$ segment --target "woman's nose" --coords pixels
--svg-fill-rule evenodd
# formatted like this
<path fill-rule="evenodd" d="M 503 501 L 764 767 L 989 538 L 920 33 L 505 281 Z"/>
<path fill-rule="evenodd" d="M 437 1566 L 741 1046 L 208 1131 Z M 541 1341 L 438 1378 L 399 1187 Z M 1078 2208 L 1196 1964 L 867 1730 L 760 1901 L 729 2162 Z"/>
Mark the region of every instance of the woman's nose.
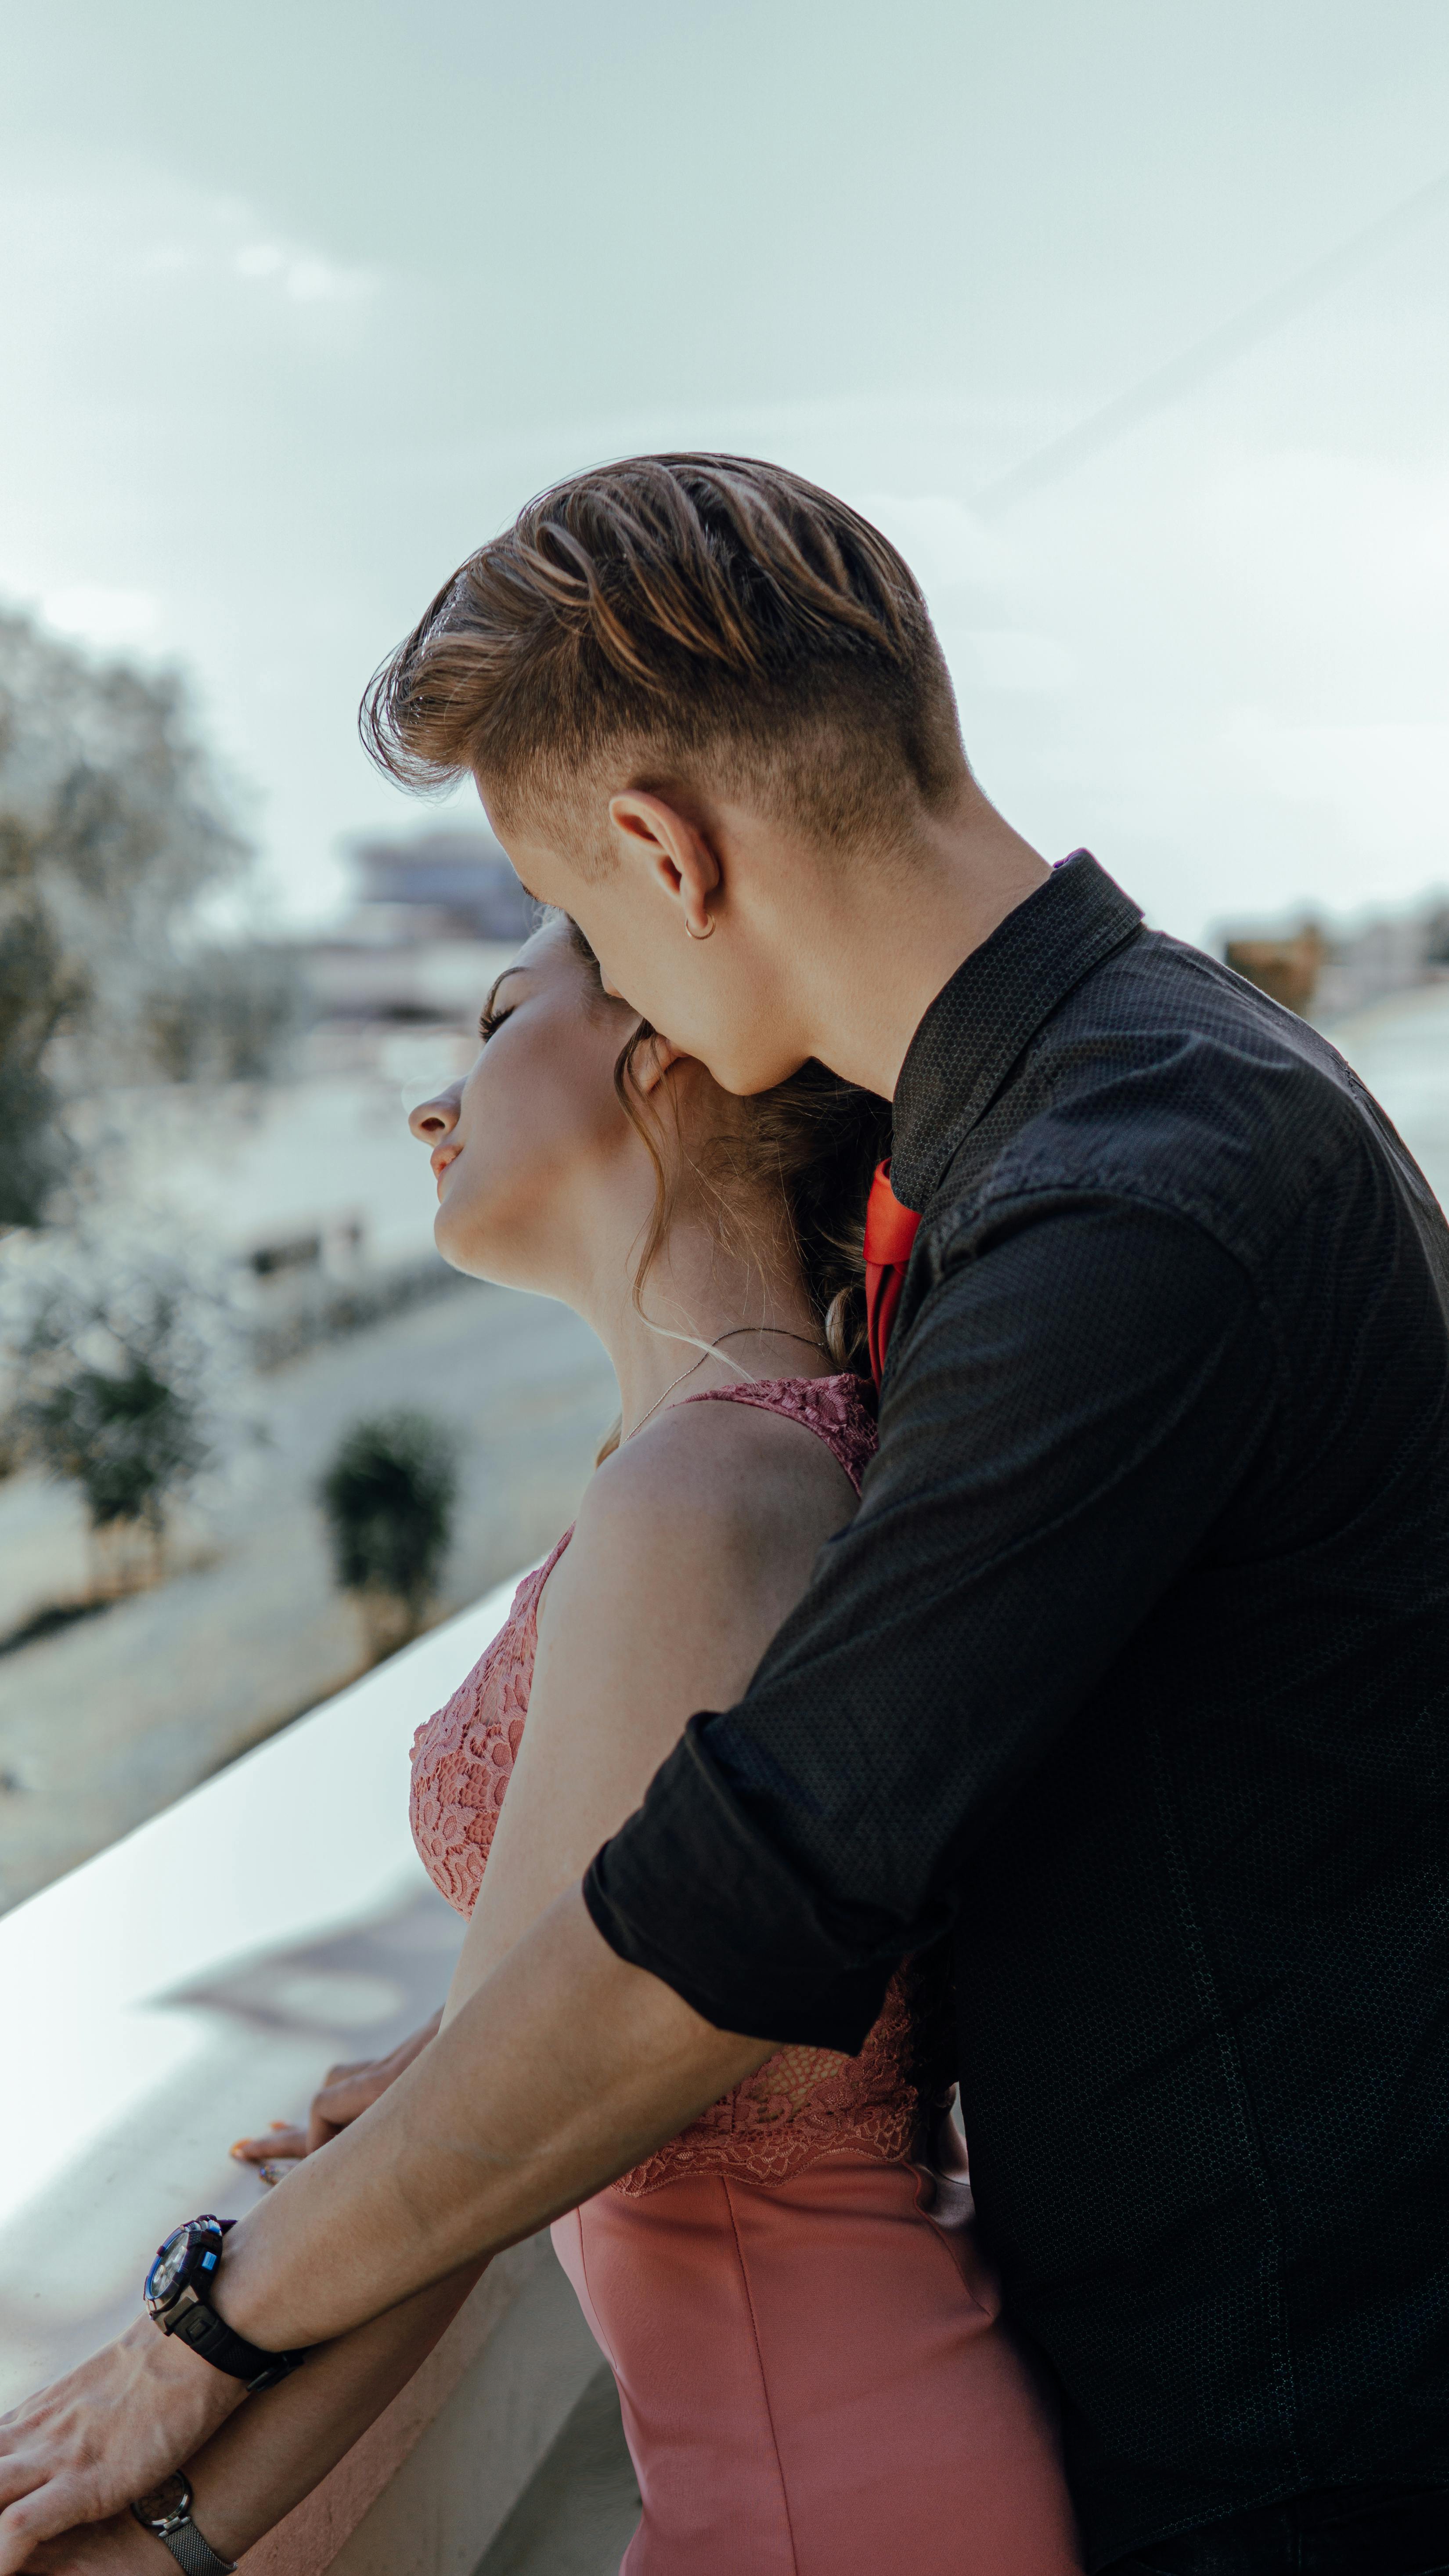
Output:
<path fill-rule="evenodd" d="M 408 1121 L 412 1135 L 431 1149 L 435 1147 L 452 1132 L 458 1121 L 462 1087 L 460 1080 L 411 1109 Z"/>

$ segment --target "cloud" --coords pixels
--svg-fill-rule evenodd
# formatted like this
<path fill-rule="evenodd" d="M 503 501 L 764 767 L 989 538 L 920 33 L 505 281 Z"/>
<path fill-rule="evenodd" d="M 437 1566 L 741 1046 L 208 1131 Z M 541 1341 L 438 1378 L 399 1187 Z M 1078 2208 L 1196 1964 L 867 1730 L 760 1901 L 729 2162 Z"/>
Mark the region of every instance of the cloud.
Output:
<path fill-rule="evenodd" d="M 23 166 L 7 170 L 0 185 L 0 244 L 11 292 L 23 297 L 27 286 L 45 297 L 62 274 L 73 294 L 78 286 L 113 302 L 137 281 L 185 289 L 199 284 L 210 293 L 223 284 L 301 304 L 357 304 L 369 298 L 384 281 L 380 270 L 274 228 L 261 205 L 244 197 L 192 187 L 152 168 L 118 162 L 89 169 L 69 185 Z"/>
<path fill-rule="evenodd" d="M 1005 577 L 1009 556 L 1002 538 L 986 527 L 965 502 L 954 496 L 935 494 L 912 496 L 880 492 L 863 495 L 856 505 L 905 555 L 928 597 L 964 588 L 997 595 Z"/>
<path fill-rule="evenodd" d="M 1388 721 L 1331 725 L 1276 723 L 1261 709 L 1242 713 L 1224 729 L 1224 746 L 1235 756 L 1250 787 L 1262 784 L 1287 804 L 1327 812 L 1360 851 L 1374 855 L 1379 883 L 1399 884 L 1407 894 L 1426 879 L 1449 872 L 1449 859 L 1441 819 L 1445 779 L 1449 774 L 1449 725 L 1442 721 Z"/>
<path fill-rule="evenodd" d="M 1007 597 L 1012 565 L 1010 540 L 984 524 L 969 504 L 958 497 L 938 493 L 913 496 L 879 492 L 862 497 L 858 507 L 903 552 L 925 591 L 950 661 L 970 689 L 1043 695 L 1068 689 L 1077 674 L 1076 656 L 1051 634 L 1015 625 Z"/>
<path fill-rule="evenodd" d="M 295 303 L 354 302 L 370 294 L 376 281 L 369 271 L 334 261 L 318 253 L 264 238 L 244 243 L 233 252 L 230 264 L 234 275 L 248 283 L 273 287 Z"/>
<path fill-rule="evenodd" d="M 148 591 L 79 583 L 46 592 L 40 600 L 40 613 L 47 624 L 62 633 L 104 649 L 147 644 L 155 639 L 161 622 L 160 602 Z"/>
<path fill-rule="evenodd" d="M 1007 627 L 968 630 L 951 641 L 971 659 L 970 678 L 975 686 L 989 690 L 1035 694 L 1053 693 L 1070 688 L 1077 675 L 1077 658 L 1068 647 L 1050 635 Z"/>

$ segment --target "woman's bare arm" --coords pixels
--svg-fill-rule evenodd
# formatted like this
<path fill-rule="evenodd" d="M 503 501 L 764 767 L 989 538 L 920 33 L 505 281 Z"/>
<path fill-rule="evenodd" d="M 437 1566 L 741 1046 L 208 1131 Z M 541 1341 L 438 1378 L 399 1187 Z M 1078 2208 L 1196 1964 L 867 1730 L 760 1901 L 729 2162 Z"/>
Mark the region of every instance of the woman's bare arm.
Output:
<path fill-rule="evenodd" d="M 632 1808 L 696 1705 L 736 1696 L 807 1576 L 817 1546 L 847 1512 L 854 1496 L 819 1471 L 829 1454 L 780 1447 L 771 1418 L 714 1408 L 710 1422 L 620 1463 L 624 1472 L 598 1478 L 545 1596 L 526 1727 L 448 2009 L 453 2013 L 560 1892 L 576 1886 L 593 1852 Z M 250 2409 L 233 2418 L 195 2464 L 198 2521 L 211 2537 L 208 2507 L 234 2556 L 314 2485 L 408 2377 L 454 2311 L 451 2282 L 332 2344 L 269 2401 L 268 2423 Z M 700 1451 L 715 1469 L 701 1492 Z M 690 1608 L 679 1618 L 667 1606 L 683 1596 Z M 286 2419 L 269 2407 L 291 2397 Z M 777 1505 L 761 1509 L 762 1485 Z M 463 2296 L 477 2271 L 459 2276 Z"/>
<path fill-rule="evenodd" d="M 716 1406 L 708 1472 L 669 1420 L 660 1425 L 653 1473 L 621 1457 L 606 1515 L 580 1514 L 573 1601 L 563 1586 L 547 1609 L 525 1743 L 490 1859 L 493 1906 L 470 1929 L 440 2034 L 387 2093 L 236 2227 L 214 2298 L 235 2329 L 271 2350 L 378 2334 L 379 2355 L 396 2312 L 587 2196 L 657 2147 L 770 2055 L 769 2039 L 716 2030 L 667 1986 L 617 1957 L 590 1923 L 577 1883 L 595 1848 L 629 1812 L 696 1706 L 729 1704 L 806 1582 L 817 1546 L 855 1507 L 848 1481 L 808 1432 L 743 1407 Z M 101 2518 L 193 2456 L 228 2421 L 239 2494 L 267 2440 L 267 2407 L 311 2382 L 319 2420 L 352 2422 L 359 2395 L 330 2379 L 330 2355 L 315 2352 L 298 2378 L 237 2413 L 240 2390 L 144 2321 L 0 2426 L 0 2576 L 16 2576 L 37 2542 L 80 2521 Z M 336 2457 L 313 2420 L 304 2489 Z"/>
<path fill-rule="evenodd" d="M 485 2266 L 476 2262 L 310 2356 L 306 2367 L 267 2395 L 266 2404 L 241 2408 L 187 2467 L 194 2488 L 196 2525 L 223 2556 L 236 2559 L 312 2490 L 409 2381 L 457 2313 Z"/>
<path fill-rule="evenodd" d="M 818 1549 L 855 1509 L 854 1491 L 823 1442 L 800 1426 L 754 1407 L 681 1405 L 646 1438 L 609 1461 L 586 1494 L 570 1546 L 553 1571 L 543 1597 L 527 1723 L 444 2014 L 444 2025 L 561 1893 L 578 1885 L 595 1853 L 633 1810 L 696 1709 L 729 1706 L 741 1694 L 771 1638 L 804 1592 Z"/>
<path fill-rule="evenodd" d="M 560 1896 L 385 2096 L 236 2226 L 212 2301 L 235 2330 L 273 2351 L 320 2345 L 355 2329 L 577 2204 L 651 2152 L 769 2056 L 774 2042 L 716 2029 L 663 1982 L 621 1960 L 594 1928 L 577 1887 Z M 190 2459 L 243 2403 L 242 2389 L 142 2317 L 119 2338 L 0 2421 L 0 2576 L 19 2576 L 37 2545 L 52 2535 L 112 2514 Z"/>
<path fill-rule="evenodd" d="M 475 2265 L 311 2355 L 307 2368 L 266 2394 L 265 2404 L 243 2407 L 187 2465 L 196 2528 L 224 2558 L 238 2559 L 322 2480 L 414 2374 L 450 2323 L 484 2266 Z M 157 2545 L 124 2511 L 112 2521 L 79 2525 L 73 2533 L 43 2544 L 27 2563 L 28 2576 L 154 2576 L 165 2566 Z"/>

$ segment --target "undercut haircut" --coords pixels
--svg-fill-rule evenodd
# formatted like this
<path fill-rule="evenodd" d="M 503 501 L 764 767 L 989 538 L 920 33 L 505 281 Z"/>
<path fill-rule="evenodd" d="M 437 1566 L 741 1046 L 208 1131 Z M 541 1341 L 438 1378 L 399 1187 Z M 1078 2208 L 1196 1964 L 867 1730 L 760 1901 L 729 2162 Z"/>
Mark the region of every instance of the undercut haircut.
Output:
<path fill-rule="evenodd" d="M 386 772 L 412 789 L 439 789 L 472 772 L 501 816 L 516 823 L 578 821 L 606 765 L 615 783 L 664 792 L 695 782 L 758 801 L 821 845 L 893 845 L 919 802 L 939 811 L 969 777 L 950 678 L 919 585 L 897 550 L 866 520 L 830 494 L 775 465 L 719 454 L 636 457 L 579 474 L 530 500 L 512 527 L 469 556 L 369 684 L 359 719 L 365 748 Z M 586 870 L 604 862 L 607 840 L 596 822 L 596 848 L 575 835 L 572 855 Z"/>

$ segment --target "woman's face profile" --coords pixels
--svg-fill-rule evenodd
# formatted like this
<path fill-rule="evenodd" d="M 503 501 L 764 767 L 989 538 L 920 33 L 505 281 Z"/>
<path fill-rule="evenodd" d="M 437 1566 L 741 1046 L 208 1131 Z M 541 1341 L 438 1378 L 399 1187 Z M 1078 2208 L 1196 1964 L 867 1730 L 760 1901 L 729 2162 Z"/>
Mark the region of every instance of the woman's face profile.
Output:
<path fill-rule="evenodd" d="M 438 1248 L 455 1268 L 489 1280 L 559 1293 L 576 1271 L 597 1193 L 612 1186 L 648 1208 L 653 1183 L 648 1160 L 614 1090 L 614 1065 L 638 1018 L 629 1005 L 606 996 L 564 921 L 554 918 L 533 934 L 493 988 L 480 1023 L 481 1050 L 469 1074 L 412 1109 L 410 1131 L 430 1150 L 439 1203 L 434 1232 Z"/>

